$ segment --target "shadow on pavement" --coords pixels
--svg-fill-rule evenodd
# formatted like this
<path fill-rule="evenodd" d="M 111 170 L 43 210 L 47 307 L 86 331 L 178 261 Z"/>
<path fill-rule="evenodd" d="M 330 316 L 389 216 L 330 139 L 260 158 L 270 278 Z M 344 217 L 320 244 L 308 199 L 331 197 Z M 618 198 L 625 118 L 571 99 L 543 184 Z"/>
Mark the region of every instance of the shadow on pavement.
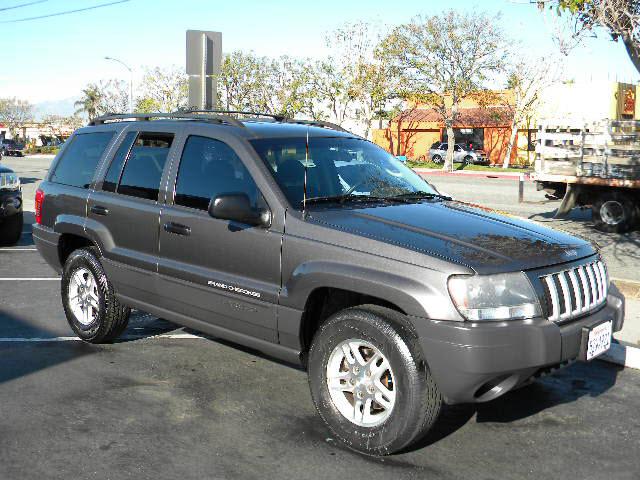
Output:
<path fill-rule="evenodd" d="M 18 342 L 0 342 L 0 383 L 2 383 L 34 373 L 86 355 L 96 353 L 100 347 L 87 344 L 83 342 L 36 342 L 32 343 Z M 25 321 L 0 309 L 0 324 L 3 330 L 19 329 L 24 327 Z M 42 329 L 42 333 L 38 332 L 38 337 L 54 337 L 55 335 Z"/>
<path fill-rule="evenodd" d="M 424 438 L 402 453 L 415 451 L 436 443 L 459 430 L 476 416 L 476 423 L 512 423 L 536 415 L 542 411 L 559 405 L 574 402 L 583 396 L 596 397 L 604 393 L 615 385 L 618 374 L 623 368 L 603 362 L 595 361 L 590 363 L 578 362 L 555 373 L 487 403 L 445 406 L 434 427 Z"/>

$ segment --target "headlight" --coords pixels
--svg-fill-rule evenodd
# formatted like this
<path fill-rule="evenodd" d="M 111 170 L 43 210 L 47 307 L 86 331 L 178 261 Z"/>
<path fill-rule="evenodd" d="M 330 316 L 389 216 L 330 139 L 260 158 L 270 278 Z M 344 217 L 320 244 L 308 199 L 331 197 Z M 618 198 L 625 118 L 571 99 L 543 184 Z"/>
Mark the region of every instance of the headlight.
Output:
<path fill-rule="evenodd" d="M 17 174 L 13 173 L 0 173 L 0 190 L 4 189 L 7 190 L 17 190 L 20 186 L 20 180 Z"/>
<path fill-rule="evenodd" d="M 449 278 L 448 287 L 451 298 L 462 316 L 471 321 L 490 320 L 526 319 L 541 316 L 541 309 L 537 296 L 526 275 L 521 272 L 491 275 L 453 276 Z"/>

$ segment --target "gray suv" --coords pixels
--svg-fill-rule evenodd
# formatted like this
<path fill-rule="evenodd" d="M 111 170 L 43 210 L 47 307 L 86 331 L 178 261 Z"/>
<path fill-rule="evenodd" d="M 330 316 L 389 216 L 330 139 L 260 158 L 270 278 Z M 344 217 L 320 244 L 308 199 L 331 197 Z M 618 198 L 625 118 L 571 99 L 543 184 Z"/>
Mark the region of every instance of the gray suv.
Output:
<path fill-rule="evenodd" d="M 400 451 L 427 434 L 446 404 L 488 402 L 546 373 L 577 360 L 589 360 L 609 349 L 612 333 L 623 325 L 624 299 L 611 284 L 599 253 L 588 241 L 449 199 L 380 147 L 330 124 L 275 118 L 244 118 L 211 112 L 102 117 L 75 132 L 57 156 L 36 195 L 36 223 L 32 233 L 41 256 L 61 274 L 62 304 L 70 326 L 82 340 L 94 343 L 111 342 L 125 330 L 132 307 L 307 368 L 312 400 L 334 436 L 356 451 L 379 455 Z"/>

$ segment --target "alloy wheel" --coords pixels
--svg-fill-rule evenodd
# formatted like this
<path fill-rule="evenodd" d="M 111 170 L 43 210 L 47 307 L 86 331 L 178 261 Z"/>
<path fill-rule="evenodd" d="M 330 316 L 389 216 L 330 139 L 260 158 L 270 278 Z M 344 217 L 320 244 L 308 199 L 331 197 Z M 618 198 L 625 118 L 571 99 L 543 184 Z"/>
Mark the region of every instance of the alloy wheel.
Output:
<path fill-rule="evenodd" d="M 326 374 L 327 385 L 331 399 L 337 410 L 347 419 L 358 426 L 369 427 L 374 427 L 383 423 L 390 415 L 393 410 L 396 400 L 397 387 L 390 363 L 381 351 L 369 342 L 359 339 L 349 339 L 338 344 L 331 354 L 327 363 Z"/>

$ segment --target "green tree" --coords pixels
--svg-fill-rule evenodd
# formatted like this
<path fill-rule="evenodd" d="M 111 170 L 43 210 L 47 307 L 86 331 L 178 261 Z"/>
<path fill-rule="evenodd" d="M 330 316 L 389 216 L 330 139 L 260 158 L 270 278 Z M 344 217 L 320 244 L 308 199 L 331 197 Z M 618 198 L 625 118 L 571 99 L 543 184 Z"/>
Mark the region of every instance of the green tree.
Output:
<path fill-rule="evenodd" d="M 145 113 L 160 112 L 172 112 L 187 107 L 188 101 L 188 77 L 182 70 L 175 66 L 167 68 L 156 67 L 147 69 L 138 88 L 140 92 L 140 96 L 136 102 L 136 111 Z"/>
<path fill-rule="evenodd" d="M 635 68 L 640 72 L 640 2 L 636 0 L 537 0 L 537 6 L 542 10 L 549 8 L 555 10 L 558 15 L 566 14 L 572 16 L 575 20 L 576 36 L 585 30 L 593 32 L 596 26 L 606 29 L 614 41 L 622 41 Z"/>
<path fill-rule="evenodd" d="M 86 114 L 89 120 L 90 121 L 97 117 L 103 97 L 103 93 L 98 85 L 94 83 L 91 83 L 82 90 L 82 94 L 79 100 L 74 103 L 76 109 L 75 114 Z"/>
<path fill-rule="evenodd" d="M 500 18 L 479 13 L 465 14 L 451 10 L 435 16 L 417 16 L 409 23 L 395 27 L 381 44 L 381 50 L 401 77 L 403 86 L 400 94 L 409 100 L 429 104 L 443 121 L 447 132 L 448 149 L 444 169 L 451 170 L 453 166 L 453 151 L 455 142 L 454 125 L 458 118 L 460 102 L 486 87 L 487 82 L 505 69 L 508 45 L 500 28 Z"/>

